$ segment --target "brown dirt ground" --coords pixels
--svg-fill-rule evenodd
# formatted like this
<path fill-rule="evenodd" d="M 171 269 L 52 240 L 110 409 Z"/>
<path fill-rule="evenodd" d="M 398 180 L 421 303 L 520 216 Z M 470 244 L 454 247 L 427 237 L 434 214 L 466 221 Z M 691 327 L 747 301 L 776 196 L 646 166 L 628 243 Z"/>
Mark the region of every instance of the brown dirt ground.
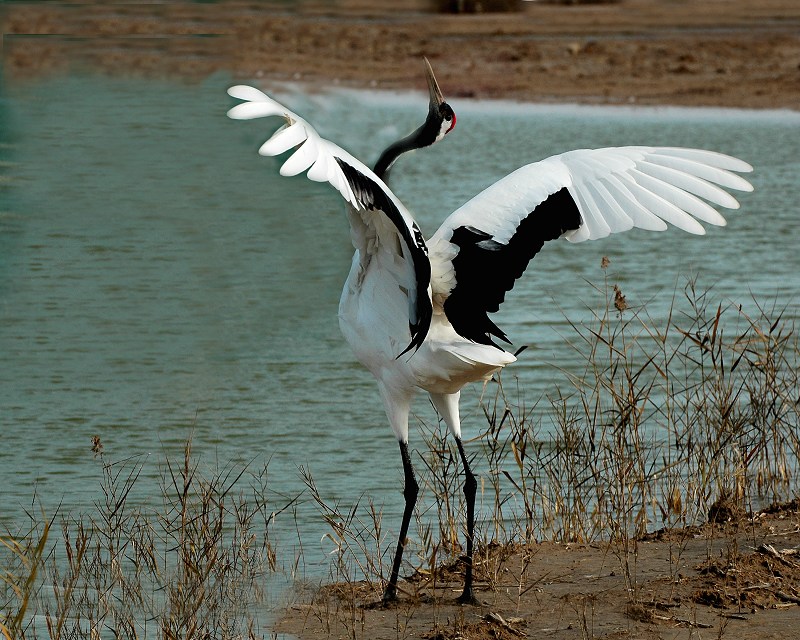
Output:
<path fill-rule="evenodd" d="M 480 551 L 477 563 L 477 595 L 483 606 L 459 607 L 453 600 L 459 595 L 463 576 L 457 567 L 443 567 L 433 573 L 419 572 L 399 585 L 403 593 L 399 604 L 387 609 L 376 605 L 380 595 L 375 586 L 362 583 L 331 585 L 290 605 L 275 630 L 303 638 L 359 638 L 378 639 L 421 638 L 432 640 L 511 640 L 519 638 L 632 638 L 646 640 L 684 638 L 784 639 L 793 637 L 800 624 L 800 501 L 772 507 L 753 516 L 695 527 L 659 531 L 628 543 L 627 555 L 622 544 L 560 544 L 546 542 L 526 547 L 492 547 Z"/>
<path fill-rule="evenodd" d="M 376 0 L 272 2 L 222 1 L 215 3 L 6 3 L 0 10 L 5 80 L 25 79 L 76 67 L 90 67 L 111 73 L 172 74 L 200 79 L 220 69 L 246 79 L 298 80 L 322 86 L 336 83 L 356 87 L 424 89 L 420 58 L 428 55 L 447 95 L 538 101 L 699 105 L 800 109 L 800 3 L 795 0 L 621 0 L 617 2 L 567 5 L 527 1 L 519 13 L 456 15 L 429 12 L 434 0 L 395 0 L 389 5 Z"/>

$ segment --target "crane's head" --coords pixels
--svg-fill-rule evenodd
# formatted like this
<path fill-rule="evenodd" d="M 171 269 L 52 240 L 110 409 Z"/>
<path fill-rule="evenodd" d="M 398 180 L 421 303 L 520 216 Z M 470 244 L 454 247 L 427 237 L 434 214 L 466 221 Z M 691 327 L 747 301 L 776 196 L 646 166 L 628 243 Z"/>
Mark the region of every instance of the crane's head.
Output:
<path fill-rule="evenodd" d="M 424 58 L 425 66 L 430 98 L 429 107 L 429 113 L 423 128 L 430 134 L 434 134 L 427 144 L 432 144 L 443 139 L 446 134 L 454 129 L 456 122 L 456 117 L 454 112 L 450 105 L 445 101 L 432 70 L 432 68 L 427 58 Z"/>
<path fill-rule="evenodd" d="M 424 59 L 430 96 L 429 111 L 424 124 L 409 135 L 397 141 L 384 150 L 375 165 L 374 172 L 381 179 L 388 180 L 389 170 L 395 161 L 405 152 L 430 146 L 441 140 L 455 127 L 456 117 L 450 105 L 446 103 L 435 78 L 430 64 L 427 59 Z"/>

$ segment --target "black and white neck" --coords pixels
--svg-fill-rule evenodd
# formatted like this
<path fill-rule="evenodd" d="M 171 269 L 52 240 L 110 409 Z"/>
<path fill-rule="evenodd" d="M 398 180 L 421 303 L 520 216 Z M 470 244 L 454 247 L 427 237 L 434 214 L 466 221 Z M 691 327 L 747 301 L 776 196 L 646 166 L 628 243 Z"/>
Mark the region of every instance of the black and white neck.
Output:
<path fill-rule="evenodd" d="M 424 124 L 409 135 L 395 142 L 382 152 L 374 168 L 374 173 L 384 181 L 388 180 L 388 173 L 393 164 L 403 153 L 432 145 L 441 140 L 455 127 L 456 117 L 450 105 L 445 102 L 429 63 L 425 58 L 426 72 L 429 88 L 430 99 L 428 115 Z"/>

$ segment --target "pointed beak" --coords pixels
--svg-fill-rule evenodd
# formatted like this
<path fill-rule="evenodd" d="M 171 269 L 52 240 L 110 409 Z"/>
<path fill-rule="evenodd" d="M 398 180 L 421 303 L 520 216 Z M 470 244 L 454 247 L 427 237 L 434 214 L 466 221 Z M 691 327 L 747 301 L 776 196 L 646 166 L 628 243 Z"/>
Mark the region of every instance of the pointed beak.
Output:
<path fill-rule="evenodd" d="M 427 58 L 424 58 L 425 66 L 430 98 L 430 107 L 438 109 L 439 105 L 445 102 L 444 98 L 440 90 L 431 66 Z"/>

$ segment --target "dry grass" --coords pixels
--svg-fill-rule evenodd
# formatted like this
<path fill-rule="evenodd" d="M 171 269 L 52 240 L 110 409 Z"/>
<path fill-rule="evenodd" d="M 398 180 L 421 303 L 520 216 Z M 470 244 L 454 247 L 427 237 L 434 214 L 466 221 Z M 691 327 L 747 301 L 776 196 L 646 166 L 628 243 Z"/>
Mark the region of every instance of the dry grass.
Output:
<path fill-rule="evenodd" d="M 201 473 L 188 441 L 185 446 L 183 460 L 166 460 L 162 473 L 160 502 L 154 495 L 152 505 L 132 504 L 130 497 L 144 464 L 137 459 L 103 463 L 102 497 L 92 513 L 60 516 L 60 536 L 48 535 L 52 521 L 39 522 L 35 517 L 28 533 L 3 536 L 2 543 L 12 553 L 4 558 L 6 597 L 0 608 L 3 633 L 9 640 L 46 637 L 53 639 L 110 637 L 133 639 L 156 636 L 165 640 L 252 637 L 261 622 L 250 607 L 260 602 L 263 575 L 276 569 L 276 554 L 269 538 L 270 525 L 276 514 L 267 498 L 266 472 L 230 466 L 206 475 Z M 100 440 L 94 442 L 96 454 L 103 456 Z M 249 487 L 240 488 L 246 476 Z"/>
<path fill-rule="evenodd" d="M 4 607 L 6 612 L 0 624 L 0 632 L 6 640 L 23 637 L 25 626 L 27 622 L 26 614 L 37 589 L 36 581 L 43 558 L 50 530 L 51 522 L 44 522 L 40 531 L 37 527 L 23 536 L 15 537 L 10 535 L 0 536 L 0 543 L 10 554 L 9 561 L 3 568 L 3 573 L 0 578 L 7 590 L 11 592 L 11 602 Z"/>

